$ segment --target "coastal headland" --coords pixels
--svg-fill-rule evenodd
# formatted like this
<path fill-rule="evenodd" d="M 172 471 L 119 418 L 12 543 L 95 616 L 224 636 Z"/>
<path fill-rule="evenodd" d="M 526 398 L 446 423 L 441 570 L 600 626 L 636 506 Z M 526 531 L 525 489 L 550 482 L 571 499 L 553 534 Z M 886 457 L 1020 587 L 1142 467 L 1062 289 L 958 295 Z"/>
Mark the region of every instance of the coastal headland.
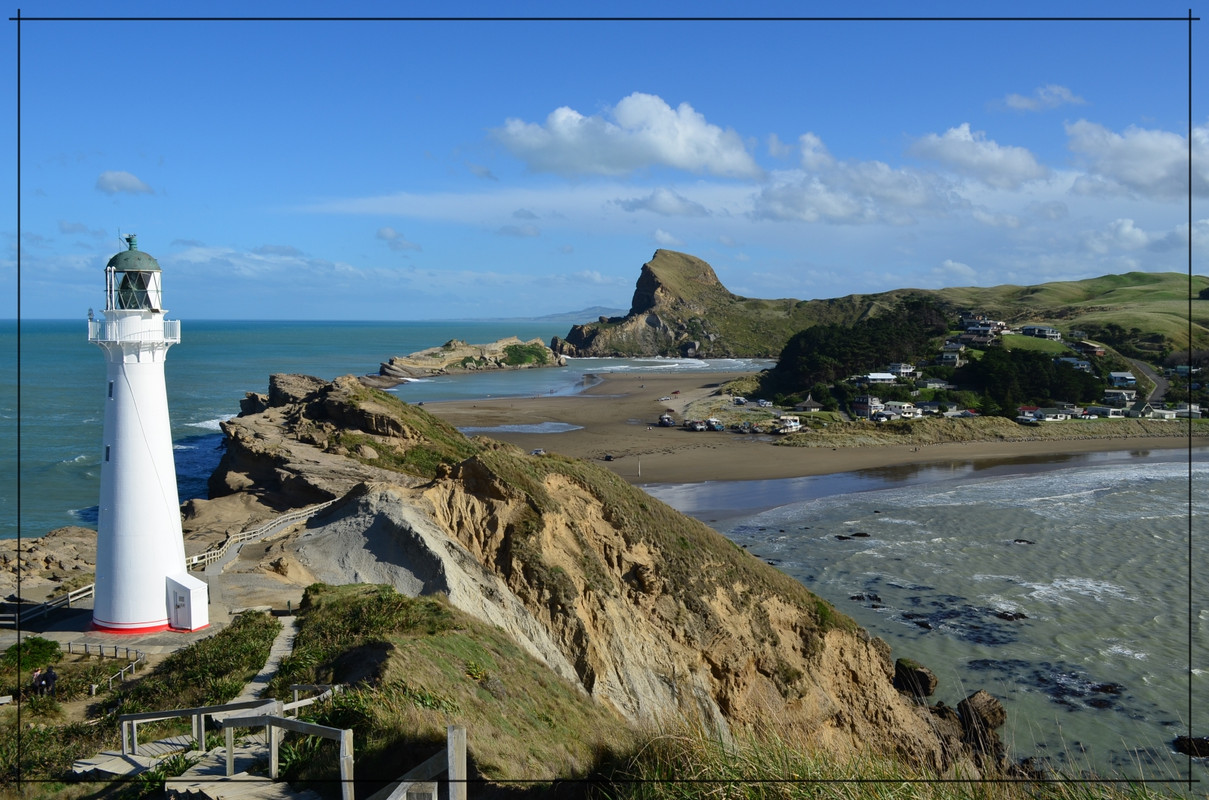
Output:
<path fill-rule="evenodd" d="M 733 372 L 679 372 L 668 375 L 645 373 L 600 373 L 599 382 L 578 395 L 500 398 L 426 403 L 425 409 L 458 428 L 508 442 L 530 451 L 538 449 L 597 462 L 634 484 L 781 479 L 910 464 L 1040 458 L 1056 455 L 1112 451 L 1182 449 L 1209 444 L 1203 428 L 1196 429 L 1190 439 L 1187 420 L 1171 421 L 1121 420 L 1115 431 L 1089 428 L 1086 422 L 1055 423 L 1041 430 L 1008 424 L 1009 438 L 945 442 L 874 445 L 821 438 L 814 446 L 773 446 L 778 437 L 724 432 L 690 432 L 681 427 L 659 427 L 658 416 L 669 409 L 678 422 L 741 375 Z"/>

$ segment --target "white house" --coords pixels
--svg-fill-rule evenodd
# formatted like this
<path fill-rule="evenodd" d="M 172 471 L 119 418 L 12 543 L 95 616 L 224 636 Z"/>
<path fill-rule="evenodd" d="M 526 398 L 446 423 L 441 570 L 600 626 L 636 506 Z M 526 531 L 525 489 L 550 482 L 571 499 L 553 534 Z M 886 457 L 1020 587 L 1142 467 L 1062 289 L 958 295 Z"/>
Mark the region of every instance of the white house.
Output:
<path fill-rule="evenodd" d="M 907 419 L 919 418 L 923 414 L 912 402 L 904 401 L 889 400 L 884 402 L 883 406 L 885 412 Z"/>

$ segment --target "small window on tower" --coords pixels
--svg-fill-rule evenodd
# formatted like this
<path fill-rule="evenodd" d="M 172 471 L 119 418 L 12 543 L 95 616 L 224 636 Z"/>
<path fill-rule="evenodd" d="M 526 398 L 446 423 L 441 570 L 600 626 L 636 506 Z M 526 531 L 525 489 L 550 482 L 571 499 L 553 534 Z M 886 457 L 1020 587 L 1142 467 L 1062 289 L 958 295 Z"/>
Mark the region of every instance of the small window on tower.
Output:
<path fill-rule="evenodd" d="M 105 448 L 104 458 L 105 462 L 110 462 L 110 446 L 106 445 Z"/>
<path fill-rule="evenodd" d="M 111 400 L 113 397 L 113 391 L 114 385 L 113 381 L 108 381 L 108 396 Z"/>

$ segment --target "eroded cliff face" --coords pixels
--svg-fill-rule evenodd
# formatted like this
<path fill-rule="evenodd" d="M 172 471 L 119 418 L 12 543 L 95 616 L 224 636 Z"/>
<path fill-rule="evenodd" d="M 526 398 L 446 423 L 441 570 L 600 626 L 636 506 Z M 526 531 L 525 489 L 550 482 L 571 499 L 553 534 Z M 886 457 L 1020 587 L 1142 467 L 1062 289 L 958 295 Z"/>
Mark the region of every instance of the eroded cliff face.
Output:
<path fill-rule="evenodd" d="M 803 744 L 846 757 L 868 750 L 901 756 L 944 773 L 959 763 L 972 770 L 972 753 L 962 744 L 960 729 L 939 736 L 930 710 L 893 689 L 889 647 L 835 615 L 833 626 L 819 620 L 815 599 L 779 572 L 733 546 L 701 547 L 701 541 L 720 536 L 702 525 L 695 536 L 675 546 L 688 552 L 700 579 L 687 583 L 673 560 L 683 560 L 685 553 L 668 554 L 663 545 L 627 534 L 591 490 L 561 474 L 546 475 L 542 487 L 558 500 L 558 511 L 546 511 L 535 524 L 527 503 L 476 459 L 460 465 L 422 491 L 422 497 L 436 522 L 504 582 L 542 624 L 570 661 L 583 688 L 636 722 L 690 721 L 724 736 L 735 729 L 773 730 Z"/>
<path fill-rule="evenodd" d="M 970 775 L 982 758 L 967 746 L 968 731 L 893 688 L 888 645 L 871 637 L 795 581 L 738 548 L 708 527 L 677 513 L 604 469 L 561 456 L 530 456 L 511 446 L 483 439 L 437 442 L 458 434 L 422 410 L 368 390 L 349 377 L 330 384 L 276 376 L 269 396 L 250 396 L 244 414 L 224 425 L 229 449 L 213 481 L 230 492 L 267 492 L 277 507 L 325 496 L 341 498 L 296 535 L 267 547 L 261 569 L 310 581 L 390 583 L 407 594 L 445 592 L 454 605 L 506 630 L 526 649 L 634 722 L 655 725 L 689 720 L 723 736 L 742 728 L 775 730 L 783 738 L 843 756 L 869 751 L 895 755 L 944 773 L 958 766 Z M 421 476 L 394 471 L 418 450 L 443 452 L 435 469 Z"/>

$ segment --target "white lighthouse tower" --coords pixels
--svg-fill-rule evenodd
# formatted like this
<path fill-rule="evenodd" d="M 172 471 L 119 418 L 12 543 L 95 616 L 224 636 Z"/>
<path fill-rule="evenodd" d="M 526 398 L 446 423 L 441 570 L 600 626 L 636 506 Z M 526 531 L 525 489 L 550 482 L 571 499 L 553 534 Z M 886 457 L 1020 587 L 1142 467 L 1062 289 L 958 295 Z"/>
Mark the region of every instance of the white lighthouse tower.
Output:
<path fill-rule="evenodd" d="M 153 257 L 138 250 L 135 235 L 127 235 L 128 249 L 113 256 L 105 267 L 106 302 L 103 319 L 89 319 L 89 340 L 103 348 L 107 369 L 93 623 L 95 629 L 115 633 L 146 633 L 166 629 L 195 630 L 208 625 L 208 595 L 205 583 L 187 574 L 165 382 L 165 363 L 168 347 L 180 341 L 180 321 L 164 319 L 161 268 Z"/>

